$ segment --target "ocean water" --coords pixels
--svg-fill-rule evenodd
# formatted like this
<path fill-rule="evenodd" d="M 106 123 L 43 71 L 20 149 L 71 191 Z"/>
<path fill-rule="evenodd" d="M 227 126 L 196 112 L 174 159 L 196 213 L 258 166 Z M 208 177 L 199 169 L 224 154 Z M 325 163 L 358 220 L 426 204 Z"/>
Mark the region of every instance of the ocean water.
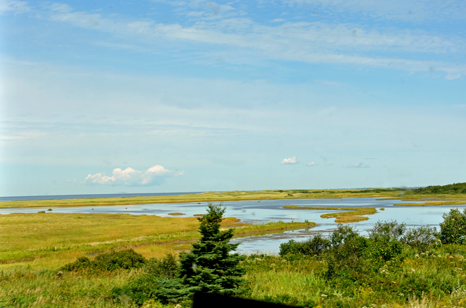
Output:
<path fill-rule="evenodd" d="M 200 192 L 175 192 L 173 193 L 135 193 L 127 194 L 129 193 L 113 194 L 89 194 L 67 195 L 52 195 L 30 196 L 12 196 L 0 197 L 0 201 L 19 201 L 26 200 L 24 201 L 33 200 L 43 200 L 66 199 L 76 199 L 81 198 L 85 199 L 90 198 L 108 198 L 125 197 L 148 196 L 158 196 L 175 195 L 194 194 Z"/>

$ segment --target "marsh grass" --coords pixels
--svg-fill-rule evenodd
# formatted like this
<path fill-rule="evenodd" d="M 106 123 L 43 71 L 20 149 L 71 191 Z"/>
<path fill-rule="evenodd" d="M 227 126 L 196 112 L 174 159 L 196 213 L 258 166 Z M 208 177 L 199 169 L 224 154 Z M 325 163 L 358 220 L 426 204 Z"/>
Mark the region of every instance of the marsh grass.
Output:
<path fill-rule="evenodd" d="M 202 203 L 228 201 L 264 200 L 293 199 L 365 198 L 382 198 L 386 200 L 424 201 L 426 205 L 453 205 L 466 204 L 466 194 L 448 193 L 424 193 L 411 190 L 396 188 L 376 188 L 372 189 L 352 189 L 320 190 L 274 190 L 252 191 L 210 192 L 180 195 L 158 196 L 122 197 L 112 198 L 93 198 L 71 199 L 34 200 L 18 201 L 4 201 L 0 202 L 0 208 L 48 207 L 46 208 L 61 207 L 97 206 L 116 205 L 127 205 L 161 203 Z M 420 204 L 414 204 L 401 204 L 407 206 L 420 206 Z"/>
<path fill-rule="evenodd" d="M 364 216 L 359 215 L 372 215 L 378 212 L 374 207 L 360 207 L 356 208 L 342 207 L 324 207 L 304 206 L 290 205 L 286 205 L 282 208 L 289 209 L 299 209 L 322 210 L 327 210 L 342 211 L 344 212 L 339 212 L 323 214 L 319 217 L 324 218 L 336 218 L 335 221 L 337 223 L 349 223 L 363 221 L 370 219 Z"/>
<path fill-rule="evenodd" d="M 404 192 L 404 190 L 396 189 L 358 189 L 354 190 L 349 189 L 345 190 L 275 190 L 253 191 L 210 192 L 191 194 L 164 196 L 103 198 L 69 199 L 36 200 L 20 201 L 4 201 L 0 202 L 0 208 L 44 207 L 68 207 L 91 206 L 120 205 L 148 204 L 155 203 L 176 203 L 191 202 L 200 204 L 202 202 L 234 201 L 251 200 L 286 199 L 303 199 L 336 198 L 361 197 L 390 197 L 399 198 Z"/>
<path fill-rule="evenodd" d="M 179 252 L 189 248 L 191 242 L 199 238 L 198 228 L 199 224 L 197 217 L 190 217 L 180 218 L 122 214 L 71 214 L 49 213 L 47 214 L 18 214 L 0 215 L 0 270 L 30 266 L 34 268 L 57 268 L 82 256 L 94 256 L 113 249 L 133 248 L 137 252 L 142 254 L 147 258 L 160 257 L 172 252 Z M 223 228 L 235 228 L 236 237 L 258 234 L 280 232 L 291 229 L 314 227 L 315 223 L 292 223 L 276 222 L 260 225 L 247 225 L 232 217 L 228 217 L 222 223 Z"/>

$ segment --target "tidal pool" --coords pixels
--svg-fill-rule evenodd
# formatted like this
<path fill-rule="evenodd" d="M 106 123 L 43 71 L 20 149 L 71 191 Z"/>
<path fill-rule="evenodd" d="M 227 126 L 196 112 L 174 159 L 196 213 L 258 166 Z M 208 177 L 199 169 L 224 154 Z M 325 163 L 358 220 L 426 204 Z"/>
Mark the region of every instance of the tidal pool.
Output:
<path fill-rule="evenodd" d="M 352 207 L 375 207 L 378 212 L 373 215 L 368 215 L 369 220 L 350 224 L 357 229 L 360 233 L 364 234 L 379 220 L 385 221 L 393 219 L 410 227 L 425 225 L 438 227 L 439 223 L 443 221 L 442 215 L 453 208 L 464 208 L 466 205 L 448 206 L 399 207 L 392 204 L 401 203 L 401 200 L 390 200 L 371 198 L 344 198 L 342 199 L 299 199 L 246 201 L 231 201 L 222 203 L 226 210 L 226 216 L 231 216 L 239 218 L 244 222 L 257 223 L 265 223 L 273 221 L 288 221 L 302 222 L 306 220 L 317 223 L 316 227 L 307 230 L 303 229 L 268 235 L 247 237 L 233 240 L 237 243 L 241 243 L 236 251 L 243 253 L 278 253 L 280 244 L 291 239 L 300 240 L 305 240 L 312 234 L 316 232 L 329 232 L 337 226 L 333 219 L 320 219 L 321 214 L 332 212 L 331 210 L 289 209 L 282 209 L 284 205 L 294 204 L 298 206 Z M 125 205 L 115 206 L 52 208 L 52 213 L 124 213 L 136 215 L 144 214 L 148 215 L 169 216 L 168 213 L 177 212 L 186 214 L 176 217 L 184 217 L 205 213 L 207 203 L 161 203 L 159 204 Z M 20 208 L 0 209 L 0 214 L 19 213 L 35 213 L 39 211 L 50 213 L 47 206 L 42 208 Z"/>

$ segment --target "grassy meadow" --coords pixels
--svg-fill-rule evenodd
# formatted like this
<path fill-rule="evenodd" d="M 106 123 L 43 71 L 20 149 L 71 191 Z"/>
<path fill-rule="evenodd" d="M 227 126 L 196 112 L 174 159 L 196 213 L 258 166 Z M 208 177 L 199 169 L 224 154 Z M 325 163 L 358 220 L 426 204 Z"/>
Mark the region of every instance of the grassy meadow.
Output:
<path fill-rule="evenodd" d="M 196 217 L 179 218 L 142 215 L 116 214 L 73 214 L 51 213 L 41 214 L 18 214 L 0 215 L 0 269 L 5 272 L 13 268 L 51 269 L 59 267 L 83 255 L 94 255 L 114 249 L 133 248 L 147 258 L 160 257 L 168 253 L 189 249 L 191 242 L 199 238 L 198 228 L 199 223 Z M 314 223 L 292 223 L 276 222 L 260 225 L 251 225 L 243 224 L 234 218 L 230 217 L 221 222 L 224 228 L 234 228 L 236 236 L 244 236 L 277 232 L 293 229 L 313 227 Z"/>

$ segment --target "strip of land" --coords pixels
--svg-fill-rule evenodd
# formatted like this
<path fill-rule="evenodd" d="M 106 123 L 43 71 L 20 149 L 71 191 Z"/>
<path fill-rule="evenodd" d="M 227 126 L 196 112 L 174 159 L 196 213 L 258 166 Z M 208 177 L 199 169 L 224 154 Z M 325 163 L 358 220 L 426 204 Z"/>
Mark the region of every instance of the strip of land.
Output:
<path fill-rule="evenodd" d="M 232 201 L 261 200 L 294 199 L 310 199 L 349 198 L 372 197 L 376 198 L 383 197 L 402 198 L 404 194 L 404 190 L 388 188 L 386 189 L 383 188 L 379 189 L 352 189 L 330 190 L 274 190 L 252 191 L 211 192 L 193 194 L 158 196 L 125 197 L 111 198 L 93 198 L 71 199 L 30 200 L 20 201 L 4 201 L 0 202 L 0 208 L 48 207 L 68 207 L 91 206 L 124 205 L 162 203 L 191 203 Z"/>
<path fill-rule="evenodd" d="M 162 203 L 198 203 L 232 201 L 294 199 L 330 199 L 353 198 L 379 198 L 408 201 L 424 201 L 426 202 L 411 204 L 408 203 L 400 205 L 413 206 L 456 205 L 466 204 L 466 194 L 462 193 L 455 193 L 451 191 L 439 193 L 427 193 L 421 190 L 420 191 L 395 188 L 376 188 L 372 189 L 346 189 L 324 190 L 274 190 L 252 191 L 210 192 L 180 195 L 152 196 L 105 198 L 58 199 L 42 200 L 8 201 L 4 201 L 0 202 L 0 208 L 55 207 L 105 206 L 116 205 L 128 205 Z"/>
<path fill-rule="evenodd" d="M 132 248 L 146 257 L 159 257 L 171 252 L 183 251 L 190 248 L 190 243 L 197 240 L 200 236 L 198 231 L 199 223 L 196 217 L 177 218 L 142 215 L 116 214 L 73 214 L 51 213 L 41 214 L 18 214 L 0 215 L 0 270 L 13 267 L 30 266 L 34 268 L 44 268 L 59 267 L 74 260 L 83 255 L 94 255 L 114 249 Z M 228 217 L 222 223 L 223 228 L 234 228 L 236 237 L 282 232 L 288 230 L 314 227 L 316 224 L 311 222 L 301 223 L 293 223 L 275 222 L 261 225 L 243 224 L 237 218 Z"/>
<path fill-rule="evenodd" d="M 347 223 L 363 221 L 368 220 L 368 217 L 362 216 L 360 215 L 372 215 L 378 212 L 374 207 L 359 207 L 355 208 L 343 207 L 326 207 L 308 206 L 286 205 L 282 208 L 291 209 L 299 209 L 322 210 L 331 210 L 344 211 L 342 212 L 338 212 L 322 214 L 320 217 L 323 218 L 335 218 L 335 223 Z"/>

